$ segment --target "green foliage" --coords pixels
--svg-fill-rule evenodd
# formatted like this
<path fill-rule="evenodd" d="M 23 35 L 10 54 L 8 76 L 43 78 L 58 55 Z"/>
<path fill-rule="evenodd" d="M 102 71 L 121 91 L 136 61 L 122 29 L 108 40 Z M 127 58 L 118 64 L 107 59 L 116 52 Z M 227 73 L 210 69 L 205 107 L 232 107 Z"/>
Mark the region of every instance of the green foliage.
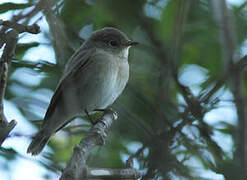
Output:
<path fill-rule="evenodd" d="M 16 50 L 15 52 L 17 56 L 18 59 L 22 59 L 27 50 L 33 47 L 36 47 L 40 44 L 36 42 L 32 42 L 34 43 L 22 44 L 17 44 Z"/>
<path fill-rule="evenodd" d="M 0 152 L 0 156 L 2 156 L 8 160 L 8 161 L 15 160 L 17 156 L 17 152 L 12 148 L 2 148 L 1 146 Z"/>

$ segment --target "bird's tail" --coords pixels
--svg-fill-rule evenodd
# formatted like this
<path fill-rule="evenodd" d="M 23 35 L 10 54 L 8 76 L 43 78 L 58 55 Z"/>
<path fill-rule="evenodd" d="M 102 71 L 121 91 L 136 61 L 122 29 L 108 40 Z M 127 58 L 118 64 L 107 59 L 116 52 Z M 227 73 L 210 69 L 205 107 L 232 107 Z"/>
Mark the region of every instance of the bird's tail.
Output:
<path fill-rule="evenodd" d="M 31 153 L 33 155 L 38 155 L 42 150 L 47 143 L 51 135 L 46 133 L 42 130 L 40 130 L 35 136 L 32 141 L 27 150 L 27 153 Z"/>

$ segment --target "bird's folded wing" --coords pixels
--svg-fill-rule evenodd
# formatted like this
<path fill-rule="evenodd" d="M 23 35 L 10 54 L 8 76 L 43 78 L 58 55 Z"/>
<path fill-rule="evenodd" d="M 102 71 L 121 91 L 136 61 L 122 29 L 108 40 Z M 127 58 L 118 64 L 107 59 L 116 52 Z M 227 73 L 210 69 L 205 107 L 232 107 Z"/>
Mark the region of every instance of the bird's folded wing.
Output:
<path fill-rule="evenodd" d="M 92 51 L 94 51 L 94 49 L 88 49 L 84 48 L 83 44 L 71 57 L 68 61 L 66 65 L 65 64 L 64 74 L 65 74 L 69 72 L 75 68 L 73 67 L 77 65 L 79 61 L 82 63 L 87 60 L 89 56 L 90 56 Z"/>
<path fill-rule="evenodd" d="M 67 67 L 65 71 L 63 76 L 60 81 L 51 100 L 43 121 L 43 126 L 49 118 L 53 113 L 55 109 L 57 104 L 62 100 L 63 92 L 64 87 L 69 86 L 71 82 L 78 74 L 78 73 L 82 73 L 85 68 L 90 64 L 91 55 L 93 54 L 94 49 L 90 50 L 89 50 L 81 52 L 75 52 L 75 53 L 72 57 L 68 63 L 73 67 Z"/>

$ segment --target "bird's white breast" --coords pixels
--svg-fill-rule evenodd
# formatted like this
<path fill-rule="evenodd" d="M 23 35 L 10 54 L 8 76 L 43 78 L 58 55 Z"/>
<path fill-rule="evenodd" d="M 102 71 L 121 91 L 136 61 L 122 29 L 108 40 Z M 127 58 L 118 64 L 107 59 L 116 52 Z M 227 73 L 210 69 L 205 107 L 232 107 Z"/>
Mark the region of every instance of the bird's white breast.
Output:
<path fill-rule="evenodd" d="M 108 79 L 105 79 L 105 84 L 108 84 L 101 90 L 105 92 L 102 92 L 102 93 L 104 97 L 103 103 L 106 107 L 112 104 L 116 99 L 122 92 L 125 87 L 128 80 L 129 74 L 129 67 L 127 59 L 128 57 L 128 52 L 129 48 L 127 48 L 123 50 L 121 56 L 113 58 L 111 59 L 115 62 L 111 62 L 111 68 L 109 68 L 109 73 L 111 74 Z"/>
<path fill-rule="evenodd" d="M 129 48 L 131 47 L 127 47 L 128 48 L 124 48 L 122 51 L 121 56 L 124 58 L 128 58 L 129 52 Z"/>

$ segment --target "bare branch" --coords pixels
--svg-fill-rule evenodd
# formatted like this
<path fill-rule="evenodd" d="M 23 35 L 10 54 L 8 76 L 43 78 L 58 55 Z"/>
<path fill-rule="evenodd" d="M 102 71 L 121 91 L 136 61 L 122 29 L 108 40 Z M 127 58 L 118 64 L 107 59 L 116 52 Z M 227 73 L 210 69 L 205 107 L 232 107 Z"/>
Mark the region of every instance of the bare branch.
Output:
<path fill-rule="evenodd" d="M 234 34 L 234 29 L 231 17 L 232 18 L 230 11 L 228 11 L 225 0 L 221 0 L 217 1 L 212 1 L 212 7 L 214 18 L 218 26 L 219 33 L 221 46 L 223 56 L 225 64 L 225 71 L 227 71 L 229 66 L 234 62 L 234 56 L 236 45 L 236 38 Z"/>
<path fill-rule="evenodd" d="M 26 26 L 21 24 L 15 23 L 17 22 L 6 21 L 0 20 L 0 25 L 7 26 L 7 27 L 15 29 L 17 32 L 21 33 L 26 32 L 34 34 L 38 34 L 40 31 L 40 29 L 38 25 L 36 24 Z"/>
<path fill-rule="evenodd" d="M 31 26 L 27 26 L 10 21 L 6 21 L 0 20 L 0 25 L 2 25 L 3 26 L 0 32 L 0 46 L 1 48 L 4 43 L 6 44 L 0 61 L 0 147 L 4 141 L 9 134 L 16 125 L 18 123 L 14 120 L 8 122 L 4 114 L 4 109 L 3 102 L 5 94 L 6 86 L 7 86 L 8 72 L 11 62 L 12 59 L 14 55 L 19 33 L 25 32 L 34 33 L 36 34 L 40 32 L 39 27 L 39 26 L 35 24 Z M 9 28 L 13 29 L 7 32 L 6 32 Z"/>
<path fill-rule="evenodd" d="M 141 176 L 139 172 L 136 170 L 132 168 L 115 169 L 105 168 L 88 168 L 87 171 L 87 178 L 94 178 L 94 179 L 98 178 L 102 178 L 119 179 L 136 179 L 140 177 Z"/>
<path fill-rule="evenodd" d="M 3 101 L 6 87 L 8 75 L 8 66 L 7 62 L 4 62 L 2 66 L 2 70 L 0 82 L 0 117 L 3 117 Z"/>
<path fill-rule="evenodd" d="M 3 100 L 5 95 L 5 91 L 7 83 L 8 71 L 8 67 L 14 54 L 14 53 L 18 38 L 18 33 L 16 30 L 12 30 L 8 32 L 5 37 L 6 41 L 6 45 L 3 52 L 0 63 L 1 63 L 1 68 L 0 91 L 0 136 L 0 145 L 1 145 L 10 132 L 15 126 L 17 122 L 14 120 L 12 120 L 9 124 L 4 114 Z"/>
<path fill-rule="evenodd" d="M 246 121 L 247 115 L 245 99 L 244 92 L 243 93 L 244 88 L 243 73 L 239 70 L 241 70 L 240 66 L 245 66 L 246 62 L 246 56 L 241 59 L 235 57 L 235 52 L 236 46 L 235 41 L 236 37 L 234 31 L 234 25 L 232 22 L 232 17 L 229 10 L 227 8 L 225 0 L 221 0 L 217 1 L 211 1 L 213 6 L 213 12 L 216 23 L 219 25 L 219 31 L 221 47 L 225 65 L 225 73 L 227 73 L 230 69 L 231 73 L 228 77 L 228 79 L 230 86 L 229 86 L 233 94 L 236 104 L 238 117 L 238 121 L 237 140 L 237 149 L 235 155 L 237 156 L 233 159 L 236 159 L 238 164 L 245 169 L 247 166 L 247 145 L 246 141 L 247 137 L 247 130 L 246 132 L 247 125 Z M 237 63 L 236 60 L 240 60 Z M 242 5 L 245 6 L 245 4 Z"/>
<path fill-rule="evenodd" d="M 64 66 L 64 65 L 70 57 L 71 55 L 74 51 L 70 46 L 70 41 L 68 38 L 65 30 L 66 28 L 64 23 L 60 18 L 58 14 L 56 14 L 55 10 L 52 9 L 52 8 L 55 4 L 56 6 L 57 0 L 44 0 L 42 1 L 46 2 L 46 6 L 44 6 L 44 13 L 46 17 L 47 22 L 49 26 L 49 30 L 50 32 L 53 45 L 55 51 L 56 59 L 58 64 Z"/>
<path fill-rule="evenodd" d="M 133 168 L 133 159 L 138 156 L 143 152 L 146 147 L 144 146 L 143 146 L 140 148 L 133 154 L 127 159 L 126 163 L 126 167 L 131 168 Z"/>
<path fill-rule="evenodd" d="M 62 180 L 73 180 L 89 178 L 97 178 L 110 177 L 116 179 L 126 179 L 139 177 L 140 173 L 135 170 L 131 168 L 116 169 L 98 168 L 92 168 L 87 167 L 86 162 L 89 154 L 92 149 L 96 146 L 100 145 L 104 145 L 106 137 L 106 133 L 111 126 L 113 122 L 117 119 L 117 113 L 111 110 L 105 110 L 103 117 L 98 120 L 96 124 L 92 127 L 86 136 L 81 140 L 79 144 L 74 147 L 74 151 L 72 156 L 70 160 L 62 174 L 60 178 Z"/>

